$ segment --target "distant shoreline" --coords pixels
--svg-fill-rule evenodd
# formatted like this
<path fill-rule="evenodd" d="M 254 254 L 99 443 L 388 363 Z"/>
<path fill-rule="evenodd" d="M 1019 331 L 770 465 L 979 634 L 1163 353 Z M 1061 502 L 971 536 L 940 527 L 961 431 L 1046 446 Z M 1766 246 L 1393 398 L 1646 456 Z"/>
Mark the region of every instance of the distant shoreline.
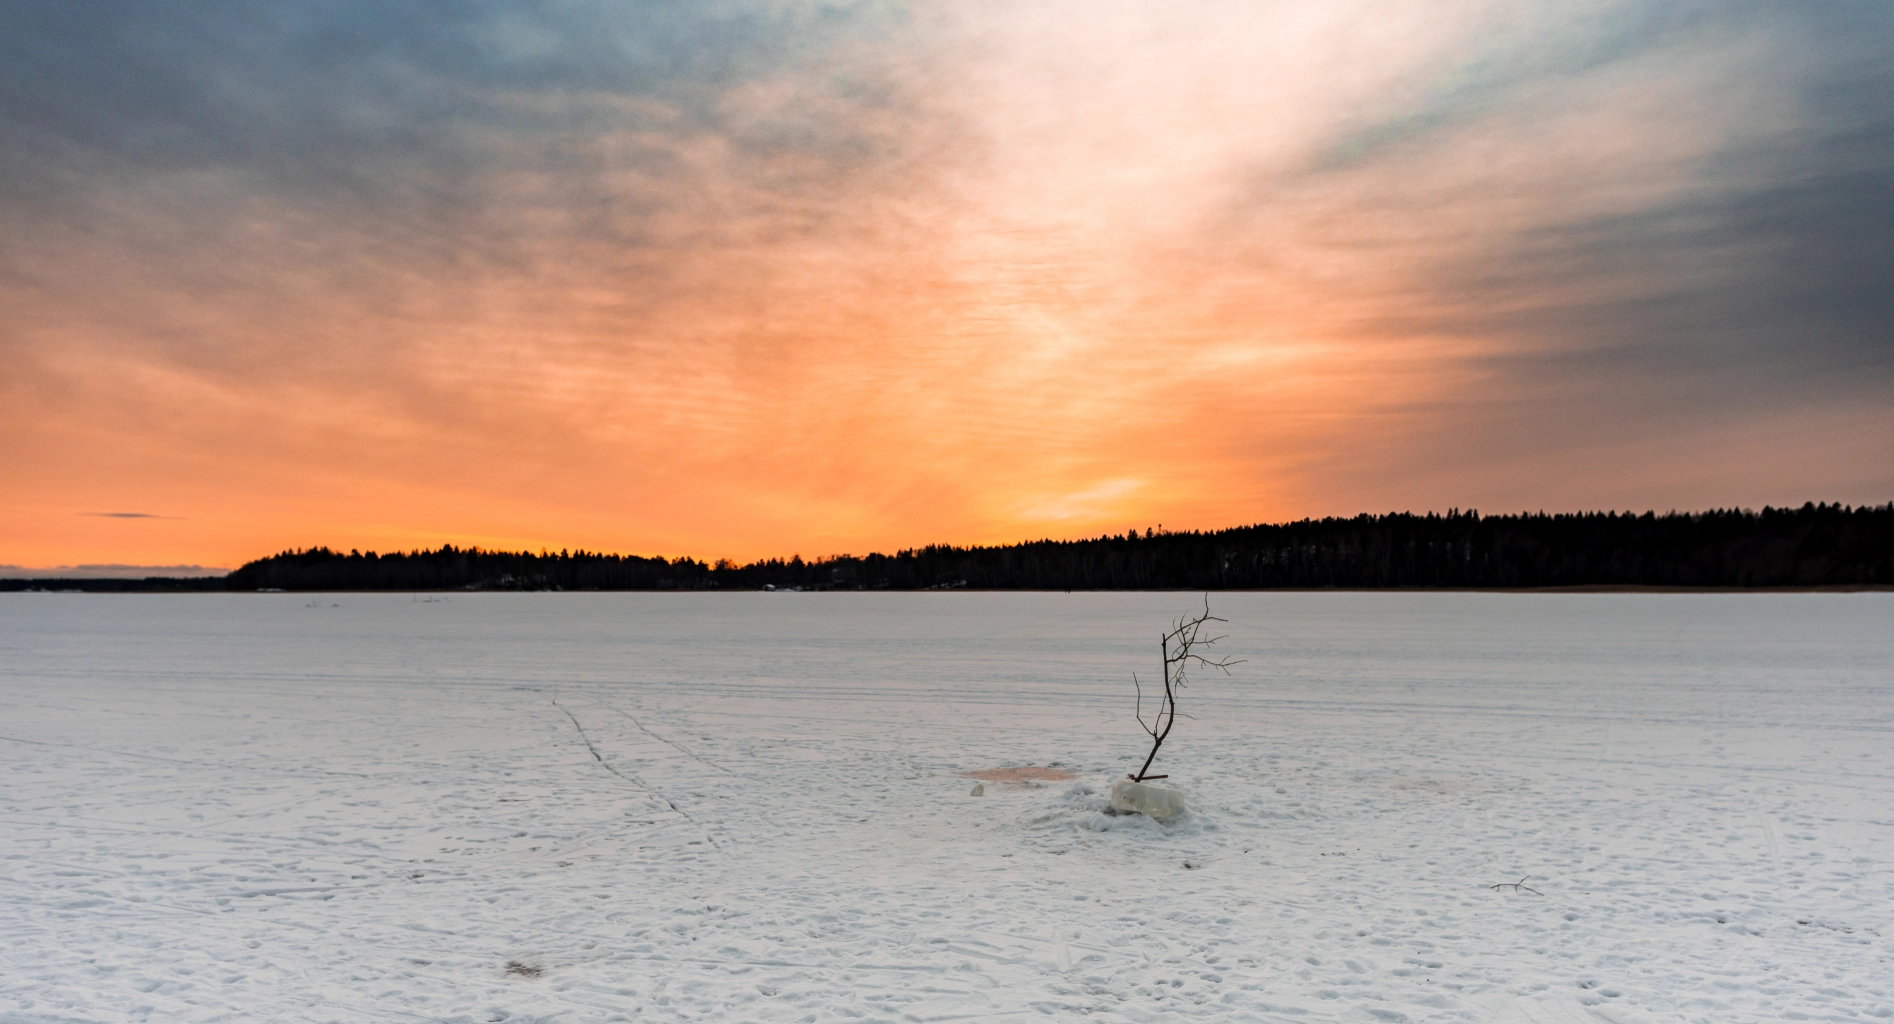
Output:
<path fill-rule="evenodd" d="M 3 580 L 0 590 L 57 589 L 103 592 L 285 591 L 292 592 L 665 591 L 908 591 L 964 589 L 994 591 L 1437 591 L 1593 593 L 1708 593 L 1868 591 L 1894 588 L 1894 503 L 1857 507 L 1809 502 L 1797 508 L 1731 509 L 1689 513 L 1580 512 L 1491 515 L 1455 509 L 1443 514 L 1389 513 L 1197 531 L 1135 530 L 1087 538 L 962 547 L 938 545 L 881 553 L 762 559 L 745 564 L 579 550 L 503 551 L 453 546 L 381 553 L 316 547 L 288 550 L 249 562 L 225 576 Z"/>
<path fill-rule="evenodd" d="M 290 590 L 274 589 L 236 589 L 228 587 L 221 576 L 149 580 L 112 580 L 0 579 L 0 593 L 75 593 L 145 595 L 213 594 L 258 595 L 345 595 L 386 594 L 471 595 L 500 593 L 655 594 L 848 593 L 1198 593 L 1203 589 L 1186 587 L 1119 588 L 1039 588 L 977 587 L 861 590 L 813 589 L 711 588 L 687 590 L 657 588 L 506 590 L 451 588 L 355 588 Z M 1211 593 L 1473 593 L 1552 595 L 1610 594 L 1687 595 L 1691 594 L 1894 593 L 1894 584 L 1846 584 L 1719 586 L 1616 584 L 1585 584 L 1564 586 L 1477 587 L 1417 586 L 1362 587 L 1358 586 L 1247 587 L 1211 588 Z"/>

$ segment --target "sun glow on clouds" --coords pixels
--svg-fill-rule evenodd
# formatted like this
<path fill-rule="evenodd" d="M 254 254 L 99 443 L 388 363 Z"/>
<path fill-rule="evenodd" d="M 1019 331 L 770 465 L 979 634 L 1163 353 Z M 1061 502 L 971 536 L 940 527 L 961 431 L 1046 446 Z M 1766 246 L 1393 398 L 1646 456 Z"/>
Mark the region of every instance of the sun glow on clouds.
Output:
<path fill-rule="evenodd" d="M 1725 438 L 1754 439 L 1743 405 L 1767 406 L 1781 445 L 1820 443 L 1845 422 L 1888 438 L 1886 374 L 1842 332 L 1815 347 L 1857 371 L 1817 417 L 1796 414 L 1805 392 L 1759 383 L 1793 357 L 1778 342 L 1721 340 L 1709 313 L 1782 241 L 1728 229 L 1740 201 L 1779 182 L 1807 114 L 1799 87 L 1807 63 L 1761 15 L 1680 26 L 1631 3 L 1574 8 L 1467 3 L 1432 5 L 967 4 L 839 10 L 729 6 L 690 16 L 608 6 L 562 20 L 500 8 L 447 25 L 369 22 L 311 70 L 306 25 L 172 26 L 171 54 L 229 53 L 217 83 L 146 56 L 126 88 L 71 86 L 86 119 L 22 121 L 46 157 L 8 166 L 21 187 L 0 208 L 4 260 L 6 473 L 21 486 L 0 507 L 10 562 L 237 560 L 287 546 L 544 545 L 740 557 L 1078 535 L 1160 522 L 1177 529 L 1393 507 L 1884 500 L 1889 475 L 1852 464 L 1757 482 Z M 175 522 L 110 522 L 72 512 L 113 506 L 178 509 Z M 1600 458 L 1630 432 L 1646 465 L 1619 484 Z M 61 38 L 75 67 L 112 51 L 83 33 Z M 1652 466 L 1691 463 L 1690 487 L 1666 488 Z"/>

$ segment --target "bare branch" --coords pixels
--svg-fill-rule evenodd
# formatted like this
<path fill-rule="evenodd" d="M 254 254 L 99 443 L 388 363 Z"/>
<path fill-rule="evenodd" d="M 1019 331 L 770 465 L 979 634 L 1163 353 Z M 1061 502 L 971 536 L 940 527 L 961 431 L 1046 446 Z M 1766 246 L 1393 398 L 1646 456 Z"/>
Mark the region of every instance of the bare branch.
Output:
<path fill-rule="evenodd" d="M 1141 708 L 1141 686 L 1135 672 L 1134 675 L 1134 687 L 1136 691 L 1136 701 L 1134 707 L 1134 712 L 1141 727 L 1149 734 L 1155 736 L 1156 732 L 1155 723 L 1158 719 L 1154 719 L 1153 724 L 1147 725 L 1142 717 Z"/>
<path fill-rule="evenodd" d="M 1163 777 L 1146 774 L 1180 713 L 1176 707 L 1177 693 L 1187 687 L 1189 670 L 1193 668 L 1214 668 L 1230 675 L 1230 667 L 1241 663 L 1242 659 L 1210 656 L 1199 650 L 1227 638 L 1227 635 L 1205 636 L 1206 623 L 1228 621 L 1211 614 L 1206 593 L 1201 614 L 1180 616 L 1160 639 L 1164 689 L 1162 701 L 1150 723 L 1143 720 L 1141 683 L 1134 672 L 1134 685 L 1137 689 L 1136 713 L 1140 725 L 1153 739 L 1152 747 L 1139 771 L 1128 776 L 1134 780 Z"/>

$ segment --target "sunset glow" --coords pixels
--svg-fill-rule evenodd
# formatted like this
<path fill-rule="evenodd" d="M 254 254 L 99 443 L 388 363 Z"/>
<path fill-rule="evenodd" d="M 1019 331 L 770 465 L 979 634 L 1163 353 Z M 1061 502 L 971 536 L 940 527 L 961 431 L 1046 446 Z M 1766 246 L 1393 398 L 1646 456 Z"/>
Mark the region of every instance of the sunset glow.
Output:
<path fill-rule="evenodd" d="M 1244 523 L 1394 509 L 1680 508 L 1894 498 L 1893 123 L 1886 9 L 1451 4 L 721 4 L 678 9 L 597 3 L 533 15 L 507 4 L 231 13 L 218 8 L 21 6 L 2 16 L 0 240 L 0 564 L 228 567 L 291 546 L 573 548 L 736 559 Z"/>

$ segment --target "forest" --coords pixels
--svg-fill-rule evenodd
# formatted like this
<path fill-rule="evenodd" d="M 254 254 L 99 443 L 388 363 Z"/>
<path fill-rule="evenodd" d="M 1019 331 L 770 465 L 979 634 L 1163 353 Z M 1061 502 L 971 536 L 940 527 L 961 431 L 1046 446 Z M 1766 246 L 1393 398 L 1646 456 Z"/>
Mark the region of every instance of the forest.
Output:
<path fill-rule="evenodd" d="M 1894 504 L 1855 507 L 1810 503 L 1797 508 L 1670 513 L 1481 514 L 1476 511 L 1356 516 L 1200 531 L 1129 530 L 1121 535 L 971 547 L 936 545 L 884 554 L 775 558 L 743 564 L 569 550 L 515 553 L 456 547 L 379 554 L 317 547 L 287 551 L 250 562 L 225 577 L 187 580 L 9 580 L 3 589 L 170 590 L 457 590 L 958 589 L 1085 590 L 1194 589 L 1665 587 L 1725 588 L 1894 585 Z"/>

